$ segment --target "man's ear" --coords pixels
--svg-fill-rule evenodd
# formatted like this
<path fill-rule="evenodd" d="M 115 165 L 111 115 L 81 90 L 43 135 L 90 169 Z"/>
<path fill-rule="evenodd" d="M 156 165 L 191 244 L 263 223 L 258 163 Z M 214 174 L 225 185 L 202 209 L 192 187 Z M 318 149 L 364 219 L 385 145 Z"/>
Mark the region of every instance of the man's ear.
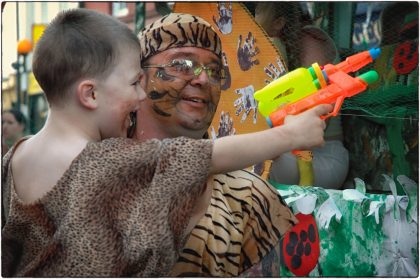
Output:
<path fill-rule="evenodd" d="M 77 95 L 80 102 L 83 106 L 89 109 L 93 109 L 97 108 L 98 104 L 96 98 L 97 98 L 95 90 L 96 86 L 95 82 L 91 80 L 84 80 L 78 84 L 77 89 Z"/>

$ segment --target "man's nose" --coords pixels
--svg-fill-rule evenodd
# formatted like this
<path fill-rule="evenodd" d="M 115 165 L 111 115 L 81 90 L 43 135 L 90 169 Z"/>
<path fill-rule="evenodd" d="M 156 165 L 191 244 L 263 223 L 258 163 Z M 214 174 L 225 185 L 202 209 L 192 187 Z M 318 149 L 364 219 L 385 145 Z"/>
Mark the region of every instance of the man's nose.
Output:
<path fill-rule="evenodd" d="M 209 82 L 209 77 L 206 70 L 202 69 L 201 68 L 201 72 L 197 75 L 194 76 L 192 81 L 193 85 L 195 83 L 204 84 L 208 84 Z"/>

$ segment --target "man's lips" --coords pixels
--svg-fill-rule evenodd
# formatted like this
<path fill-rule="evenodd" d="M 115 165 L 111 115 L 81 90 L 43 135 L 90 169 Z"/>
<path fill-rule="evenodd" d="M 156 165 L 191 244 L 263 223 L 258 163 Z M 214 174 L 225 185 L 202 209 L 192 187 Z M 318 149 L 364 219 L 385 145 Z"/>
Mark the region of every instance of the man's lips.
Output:
<path fill-rule="evenodd" d="M 210 101 L 206 99 L 201 97 L 188 96 L 184 96 L 180 98 L 184 101 L 186 101 L 191 102 L 199 104 L 208 104 L 209 102 Z"/>

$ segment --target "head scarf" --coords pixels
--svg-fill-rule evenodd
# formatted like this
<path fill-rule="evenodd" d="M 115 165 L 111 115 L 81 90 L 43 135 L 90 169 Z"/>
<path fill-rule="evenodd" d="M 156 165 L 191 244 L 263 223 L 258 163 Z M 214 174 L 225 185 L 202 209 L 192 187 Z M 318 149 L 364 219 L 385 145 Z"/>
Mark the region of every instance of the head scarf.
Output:
<path fill-rule="evenodd" d="M 171 13 L 144 28 L 138 35 L 141 47 L 141 62 L 156 54 L 171 48 L 190 47 L 194 47 L 206 49 L 214 53 L 220 58 L 221 56 L 221 41 L 217 33 L 208 22 L 197 16 L 180 13 Z"/>

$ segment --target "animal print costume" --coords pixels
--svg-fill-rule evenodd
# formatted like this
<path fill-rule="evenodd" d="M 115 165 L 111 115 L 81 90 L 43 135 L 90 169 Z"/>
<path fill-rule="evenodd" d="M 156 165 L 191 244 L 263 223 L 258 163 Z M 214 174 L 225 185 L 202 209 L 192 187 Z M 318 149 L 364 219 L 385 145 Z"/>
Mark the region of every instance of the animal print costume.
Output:
<path fill-rule="evenodd" d="M 11 161 L 18 142 L 3 158 L 2 196 L 6 223 L 2 230 L 2 276 L 11 277 L 25 276 L 30 277 L 154 277 L 165 276 L 176 261 L 178 253 L 185 243 L 186 237 L 186 229 L 195 200 L 206 184 L 211 161 L 212 143 L 208 140 L 195 140 L 184 138 L 166 140 L 153 140 L 142 143 L 128 139 L 110 139 L 95 143 L 89 143 L 75 159 L 53 189 L 36 202 L 26 205 L 20 200 L 14 189 Z"/>
<path fill-rule="evenodd" d="M 213 188 L 210 205 L 205 215 L 193 229 L 177 263 L 172 271 L 171 276 L 187 277 L 192 276 L 218 276 L 225 277 L 238 276 L 248 269 L 256 266 L 262 262 L 264 257 L 268 257 L 273 253 L 278 254 L 279 242 L 281 238 L 297 221 L 293 214 L 272 186 L 253 173 L 245 170 L 241 170 L 225 174 L 215 175 L 212 180 Z M 279 277 L 280 262 L 277 256 L 277 261 L 271 266 L 279 271 L 268 275 L 269 276 Z M 267 275 L 260 272 L 260 276 Z"/>
<path fill-rule="evenodd" d="M 281 237 L 298 221 L 277 193 L 275 189 L 256 175 L 250 172 L 242 170 L 213 176 L 211 182 L 213 184 L 211 200 L 204 217 L 201 218 L 191 233 L 175 266 L 169 276 L 215 276 L 222 277 L 241 276 L 249 274 L 262 276 L 266 275 L 267 268 L 272 270 L 267 273 L 274 277 L 280 276 L 279 244 Z M 141 46 L 141 59 L 142 63 L 156 54 L 172 48 L 189 47 L 203 48 L 212 52 L 221 58 L 221 40 L 211 25 L 200 17 L 187 14 L 172 13 L 156 21 L 143 29 L 138 35 Z"/>

